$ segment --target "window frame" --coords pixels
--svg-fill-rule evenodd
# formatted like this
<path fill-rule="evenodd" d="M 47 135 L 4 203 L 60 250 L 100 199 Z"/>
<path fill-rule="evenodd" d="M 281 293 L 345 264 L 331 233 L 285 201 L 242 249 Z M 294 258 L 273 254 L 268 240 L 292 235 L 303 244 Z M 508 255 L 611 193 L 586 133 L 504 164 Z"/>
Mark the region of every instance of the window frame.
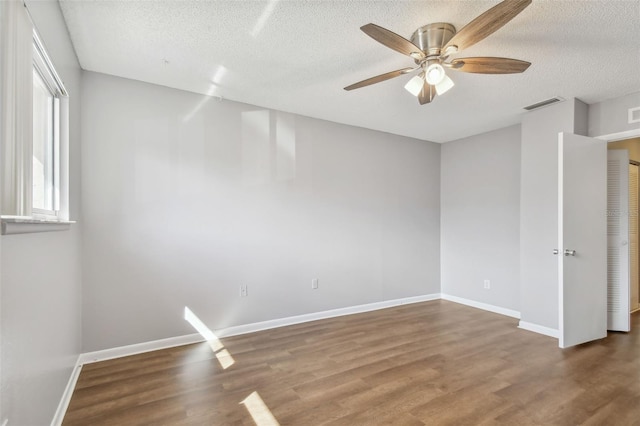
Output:
<path fill-rule="evenodd" d="M 60 197 L 61 193 L 60 182 L 60 142 L 61 124 L 60 103 L 62 97 L 67 98 L 68 94 L 51 61 L 37 32 L 34 27 L 33 34 L 33 51 L 32 56 L 33 68 L 39 75 L 53 98 L 51 117 L 52 123 L 51 133 L 52 169 L 51 184 L 52 188 L 51 199 L 52 210 L 31 207 L 31 217 L 39 219 L 45 219 L 60 220 Z M 33 195 L 32 191 L 33 183 L 33 170 L 31 170 L 29 182 L 30 180 L 29 197 L 33 204 Z M 32 135 L 31 145 L 33 150 L 35 140 Z M 32 116 L 32 125 L 34 119 Z"/>
<path fill-rule="evenodd" d="M 49 56 L 25 5 L 24 9 L 18 7 L 11 9 L 16 18 L 16 30 L 13 34 L 14 38 L 6 51 L 1 52 L 8 61 L 0 63 L 3 71 L 7 71 L 9 78 L 0 82 L 0 91 L 3 95 L 0 119 L 9 136 L 0 140 L 1 160 L 0 179 L 4 182 L 0 192 L 2 203 L 0 217 L 2 235 L 69 230 L 74 221 L 70 219 L 69 203 L 70 199 L 69 153 L 70 119 L 69 95 Z M 34 71 L 36 71 L 55 94 L 54 100 L 53 117 L 55 128 L 53 168 L 55 172 L 52 178 L 55 189 L 52 194 L 55 201 L 52 206 L 55 210 L 45 210 L 33 209 L 33 129 L 34 125 L 33 108 Z"/>

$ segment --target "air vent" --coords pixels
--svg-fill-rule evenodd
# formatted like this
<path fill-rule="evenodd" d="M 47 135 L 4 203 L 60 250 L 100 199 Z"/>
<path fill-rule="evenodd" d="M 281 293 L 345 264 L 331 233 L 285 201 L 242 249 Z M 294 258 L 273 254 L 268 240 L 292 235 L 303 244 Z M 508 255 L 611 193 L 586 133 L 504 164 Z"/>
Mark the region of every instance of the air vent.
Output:
<path fill-rule="evenodd" d="M 524 109 L 529 111 L 543 107 L 555 103 L 560 102 L 565 100 L 564 98 L 560 97 L 555 97 L 524 107 Z"/>
<path fill-rule="evenodd" d="M 629 124 L 636 123 L 640 122 L 640 107 L 634 107 L 636 108 L 632 108 L 628 109 L 628 122 Z"/>

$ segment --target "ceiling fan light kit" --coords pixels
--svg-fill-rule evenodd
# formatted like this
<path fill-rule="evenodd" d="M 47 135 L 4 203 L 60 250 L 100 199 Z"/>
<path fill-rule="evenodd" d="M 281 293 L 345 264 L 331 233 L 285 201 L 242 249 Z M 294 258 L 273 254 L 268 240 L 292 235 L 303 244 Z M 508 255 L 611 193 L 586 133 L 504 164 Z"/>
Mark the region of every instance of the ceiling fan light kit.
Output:
<path fill-rule="evenodd" d="M 377 83 L 420 69 L 421 73 L 413 78 L 405 85 L 405 89 L 418 98 L 420 105 L 430 103 L 436 95 L 442 95 L 454 86 L 453 80 L 446 75 L 445 68 L 471 73 L 490 74 L 501 74 L 522 73 L 530 66 L 529 62 L 514 59 L 497 57 L 477 57 L 449 59 L 450 56 L 482 40 L 509 22 L 530 4 L 533 0 L 505 0 L 478 16 L 457 33 L 454 26 L 448 23 L 433 23 L 418 28 L 408 40 L 391 31 L 372 23 L 364 25 L 361 30 L 380 43 L 412 58 L 419 67 L 413 69 L 407 68 L 387 73 L 347 86 L 344 90 L 351 90 Z"/>
<path fill-rule="evenodd" d="M 432 85 L 436 85 L 440 83 L 444 80 L 445 76 L 444 68 L 438 63 L 433 63 L 427 67 L 426 74 L 426 82 Z"/>
<path fill-rule="evenodd" d="M 438 95 L 442 95 L 452 88 L 454 85 L 454 83 L 452 79 L 445 75 L 444 74 L 442 79 L 435 87 L 436 92 Z"/>
<path fill-rule="evenodd" d="M 422 90 L 422 89 L 424 85 L 424 81 L 422 75 L 417 75 L 419 76 L 415 76 L 409 80 L 407 84 L 404 86 L 406 90 L 414 96 L 418 96 Z"/>

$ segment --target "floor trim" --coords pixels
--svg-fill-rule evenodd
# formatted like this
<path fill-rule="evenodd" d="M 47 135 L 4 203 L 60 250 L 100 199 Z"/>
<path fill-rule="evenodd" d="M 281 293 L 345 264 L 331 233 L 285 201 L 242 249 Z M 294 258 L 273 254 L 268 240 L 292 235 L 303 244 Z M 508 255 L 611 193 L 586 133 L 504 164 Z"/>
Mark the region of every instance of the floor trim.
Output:
<path fill-rule="evenodd" d="M 534 332 L 545 335 L 550 337 L 559 338 L 559 330 L 547 327 L 532 323 L 520 320 L 518 328 L 525 330 Z"/>
<path fill-rule="evenodd" d="M 73 392 L 74 391 L 82 368 L 80 361 L 81 356 L 79 356 L 73 369 L 58 406 L 55 413 L 52 421 L 50 426 L 58 426 L 62 425 L 63 420 L 69 405 Z"/>
<path fill-rule="evenodd" d="M 442 299 L 473 307 L 484 310 L 500 314 L 518 319 L 520 319 L 520 313 L 521 312 L 497 306 L 476 301 L 442 293 L 441 296 Z"/>
<path fill-rule="evenodd" d="M 217 337 L 227 337 L 244 334 L 306 322 L 383 309 L 407 304 L 416 303 L 440 299 L 441 295 L 438 293 L 420 296 L 410 297 L 360 305 L 277 319 L 213 330 Z M 142 353 L 200 342 L 204 340 L 199 333 L 186 335 L 152 341 L 85 353 L 80 355 L 79 360 L 80 365 L 108 360 Z"/>
<path fill-rule="evenodd" d="M 213 331 L 219 337 L 226 337 L 244 334 L 301 323 L 330 318 L 360 313 L 393 307 L 407 304 L 416 303 L 440 299 L 441 294 L 431 294 L 427 295 L 397 299 L 330 310 L 278 319 L 255 323 L 230 327 Z"/>
<path fill-rule="evenodd" d="M 146 342 L 118 347 L 95 351 L 81 354 L 79 358 L 80 365 L 103 361 L 158 350 L 179 346 L 201 342 L 204 340 L 199 333 L 185 335 L 162 339 Z"/>

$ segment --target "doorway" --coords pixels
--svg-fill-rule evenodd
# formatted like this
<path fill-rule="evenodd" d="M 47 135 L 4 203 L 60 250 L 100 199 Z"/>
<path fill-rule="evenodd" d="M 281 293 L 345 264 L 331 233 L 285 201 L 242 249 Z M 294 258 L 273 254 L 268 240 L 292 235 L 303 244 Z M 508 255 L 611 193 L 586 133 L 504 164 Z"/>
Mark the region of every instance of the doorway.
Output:
<path fill-rule="evenodd" d="M 629 292 L 620 296 L 628 298 L 623 305 L 628 307 L 629 311 L 632 313 L 640 310 L 640 256 L 639 244 L 640 220 L 638 213 L 640 194 L 639 168 L 640 162 L 640 137 L 637 137 L 608 143 L 608 150 L 626 150 L 628 153 L 628 164 L 626 169 L 619 172 L 627 173 L 628 183 L 628 197 L 624 197 L 628 202 L 626 206 L 620 206 L 625 217 L 628 218 L 628 251 L 629 257 L 628 262 L 622 262 L 628 266 L 628 284 Z M 610 280 L 612 275 L 610 270 Z"/>

